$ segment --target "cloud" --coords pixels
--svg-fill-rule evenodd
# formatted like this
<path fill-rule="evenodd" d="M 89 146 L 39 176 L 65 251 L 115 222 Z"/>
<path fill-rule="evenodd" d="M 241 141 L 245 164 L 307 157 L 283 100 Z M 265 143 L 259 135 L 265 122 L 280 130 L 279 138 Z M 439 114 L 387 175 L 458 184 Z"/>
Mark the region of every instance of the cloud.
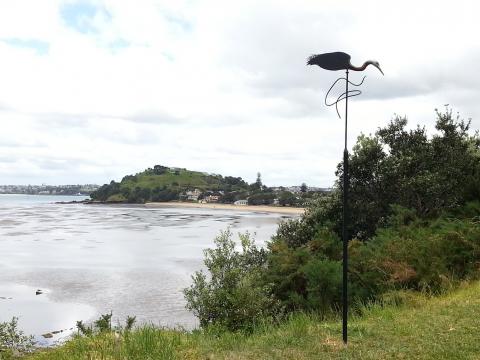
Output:
<path fill-rule="evenodd" d="M 77 1 L 69 3 L 65 3 L 60 6 L 60 14 L 62 19 L 68 27 L 72 28 L 77 31 L 84 34 L 93 33 L 99 33 L 100 30 L 98 24 L 111 21 L 111 16 L 105 8 L 93 4 L 87 1 Z"/>
<path fill-rule="evenodd" d="M 0 90 L 0 159 L 17 159 L 1 167 L 3 183 L 6 173 L 11 182 L 107 182 L 158 163 L 238 176 L 254 181 L 258 170 L 266 183 L 273 185 L 306 183 L 310 185 L 331 186 L 343 146 L 343 121 L 338 119 L 334 109 L 323 106 L 325 91 L 342 72 L 330 72 L 304 65 L 309 54 L 341 50 L 351 54 L 353 64 L 360 64 L 371 58 L 379 60 L 385 74 L 384 78 L 373 68 L 368 68 L 361 95 L 350 101 L 349 144 L 362 132 L 369 133 L 388 123 L 394 113 L 407 114 L 413 126 L 419 123 L 432 129 L 435 118 L 434 109 L 448 103 L 466 117 L 473 117 L 472 128 L 480 128 L 480 112 L 477 105 L 479 75 L 473 70 L 480 59 L 476 4 L 460 0 L 454 4 L 405 1 L 385 5 L 381 1 L 343 2 L 328 0 L 320 2 L 252 1 L 232 2 L 208 1 L 167 1 L 141 0 L 133 2 L 110 0 L 74 1 L 53 0 L 46 2 L 20 0 L 0 3 L 0 76 L 2 83 Z M 351 72 L 352 80 L 357 81 L 363 75 Z M 21 166 L 34 169 L 29 176 Z"/>
<path fill-rule="evenodd" d="M 26 39 L 12 38 L 9 38 L 5 39 L 1 39 L 0 41 L 2 41 L 8 45 L 15 47 L 31 49 L 35 51 L 36 53 L 40 55 L 44 55 L 48 53 L 49 49 L 49 44 L 46 42 L 34 39 Z"/>

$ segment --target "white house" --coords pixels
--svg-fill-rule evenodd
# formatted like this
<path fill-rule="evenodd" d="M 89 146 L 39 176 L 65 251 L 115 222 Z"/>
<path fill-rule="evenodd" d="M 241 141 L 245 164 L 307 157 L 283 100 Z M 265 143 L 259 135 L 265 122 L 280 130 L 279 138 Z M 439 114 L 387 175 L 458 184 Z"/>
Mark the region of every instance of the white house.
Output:
<path fill-rule="evenodd" d="M 187 200 L 194 201 L 198 201 L 198 197 L 201 195 L 201 191 L 198 189 L 193 190 L 195 191 L 188 191 L 186 192 Z"/>

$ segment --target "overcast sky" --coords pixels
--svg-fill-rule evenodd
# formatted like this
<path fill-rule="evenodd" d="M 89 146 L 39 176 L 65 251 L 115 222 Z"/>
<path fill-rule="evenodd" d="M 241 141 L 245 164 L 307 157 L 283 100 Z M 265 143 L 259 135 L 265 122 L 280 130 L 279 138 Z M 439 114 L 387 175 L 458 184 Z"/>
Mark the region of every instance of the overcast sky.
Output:
<path fill-rule="evenodd" d="M 343 154 L 343 121 L 338 119 L 334 109 L 323 106 L 325 92 L 340 73 L 305 66 L 306 57 L 314 53 L 344 51 L 352 55 L 352 63 L 359 66 L 367 59 L 379 60 L 384 77 L 373 67 L 367 67 L 362 95 L 351 100 L 349 107 L 349 141 L 351 146 L 361 132 L 368 134 L 387 124 L 395 114 L 407 115 L 411 126 L 423 125 L 432 130 L 436 108 L 443 109 L 446 103 L 465 119 L 472 118 L 472 128 L 480 129 L 480 46 L 479 3 L 475 1 L 200 1 L 101 0 L 97 1 L 3 0 L 0 4 L 0 184 L 38 184 L 105 183 L 159 164 L 242 177 L 252 183 L 259 171 L 266 185 L 293 185 L 332 186 L 336 165 Z M 361 73 L 351 73 L 352 81 L 361 80 Z"/>

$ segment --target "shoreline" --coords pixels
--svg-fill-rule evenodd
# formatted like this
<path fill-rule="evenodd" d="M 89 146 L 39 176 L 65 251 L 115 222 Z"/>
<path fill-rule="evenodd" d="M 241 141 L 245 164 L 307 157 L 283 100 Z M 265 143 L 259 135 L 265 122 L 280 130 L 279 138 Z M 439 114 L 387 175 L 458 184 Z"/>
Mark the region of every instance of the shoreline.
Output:
<path fill-rule="evenodd" d="M 277 213 L 293 215 L 300 215 L 305 212 L 305 208 L 283 207 L 272 206 L 262 205 L 235 205 L 231 204 L 209 203 L 199 203 L 177 202 L 149 202 L 143 205 L 148 208 L 166 208 L 171 207 L 194 208 L 212 209 L 225 210 L 246 211 L 251 212 L 260 212 Z"/>

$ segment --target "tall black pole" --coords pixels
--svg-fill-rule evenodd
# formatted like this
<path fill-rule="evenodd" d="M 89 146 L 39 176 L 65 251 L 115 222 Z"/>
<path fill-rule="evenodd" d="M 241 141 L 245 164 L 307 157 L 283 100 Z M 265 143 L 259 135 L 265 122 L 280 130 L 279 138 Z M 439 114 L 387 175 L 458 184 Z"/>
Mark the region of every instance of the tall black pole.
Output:
<path fill-rule="evenodd" d="M 347 282 L 348 278 L 348 236 L 347 232 L 348 214 L 348 187 L 349 183 L 348 178 L 348 161 L 347 138 L 348 114 L 348 87 L 349 83 L 348 78 L 349 72 L 347 68 L 346 73 L 345 121 L 345 142 L 343 158 L 343 216 L 342 227 L 343 249 L 343 280 L 342 303 L 342 319 L 343 341 L 347 345 L 347 335 L 348 313 L 348 286 Z"/>

